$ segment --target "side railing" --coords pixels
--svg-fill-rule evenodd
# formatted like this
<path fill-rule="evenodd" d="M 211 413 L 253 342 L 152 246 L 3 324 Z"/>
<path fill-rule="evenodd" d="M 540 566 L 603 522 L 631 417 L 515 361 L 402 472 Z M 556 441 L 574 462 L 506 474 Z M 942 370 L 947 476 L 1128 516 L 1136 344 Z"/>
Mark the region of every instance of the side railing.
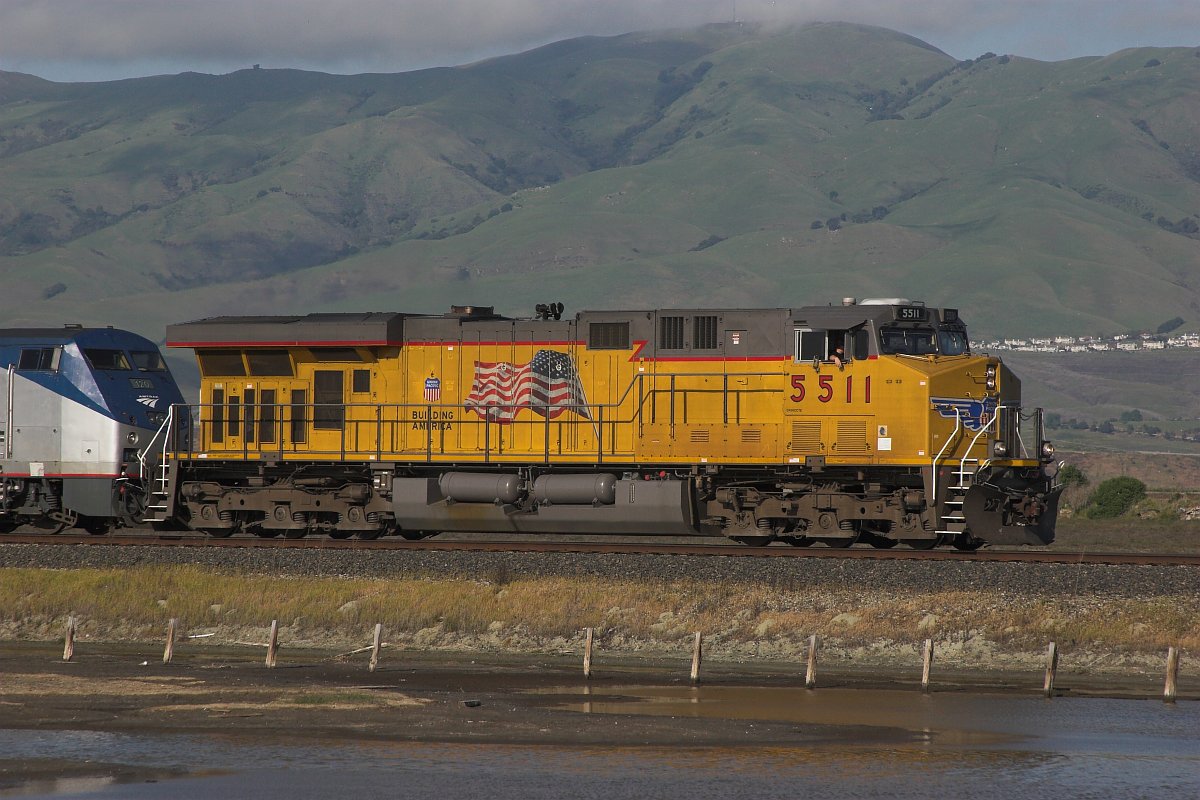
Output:
<path fill-rule="evenodd" d="M 939 452 L 934 456 L 931 462 L 931 494 L 930 505 L 936 507 L 938 495 L 938 467 L 944 460 L 947 450 L 958 440 L 964 429 L 961 411 L 955 407 L 955 427 L 952 433 L 947 438 Z"/>
<path fill-rule="evenodd" d="M 176 411 L 176 406 L 172 405 L 168 410 L 166 418 L 149 440 L 138 452 L 138 458 L 140 470 L 140 474 L 144 480 L 148 480 L 148 462 L 152 457 L 156 457 L 156 461 L 161 464 L 165 461 L 170 439 L 168 432 L 173 429 Z"/>
<path fill-rule="evenodd" d="M 758 394 L 782 394 L 784 389 L 771 386 L 731 387 L 729 374 L 697 373 L 635 374 L 612 403 L 561 404 L 495 403 L 480 407 L 442 403 L 239 404 L 237 417 L 230 417 L 227 405 L 193 404 L 172 409 L 175 420 L 185 408 L 192 427 L 189 446 L 177 441 L 178 425 L 166 424 L 159 429 L 175 436 L 165 444 L 168 450 L 182 454 L 213 452 L 259 458 L 300 453 L 343 458 L 378 459 L 393 453 L 432 459 L 459 456 L 492 460 L 515 452 L 524 458 L 538 452 L 547 464 L 554 456 L 591 457 L 596 461 L 632 459 L 636 440 L 646 425 L 667 424 L 673 438 L 676 425 L 702 419 L 715 425 L 745 422 L 746 398 Z M 733 377 L 778 378 L 785 372 L 740 373 Z M 720 395 L 720 408 L 711 402 L 695 403 L 695 397 Z M 713 381 L 716 385 L 698 385 L 701 380 Z"/>

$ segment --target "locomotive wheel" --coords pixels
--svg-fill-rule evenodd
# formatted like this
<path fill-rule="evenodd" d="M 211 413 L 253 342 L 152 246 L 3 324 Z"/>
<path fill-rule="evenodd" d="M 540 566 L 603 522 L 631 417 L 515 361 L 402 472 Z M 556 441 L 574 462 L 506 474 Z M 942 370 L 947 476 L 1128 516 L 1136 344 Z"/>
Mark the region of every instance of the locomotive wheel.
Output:
<path fill-rule="evenodd" d="M 964 531 L 957 534 L 952 543 L 954 548 L 960 551 L 967 552 L 973 552 L 977 550 L 985 544 L 984 540 L 976 538 L 968 531 Z"/>
<path fill-rule="evenodd" d="M 803 547 L 808 547 L 812 545 L 815 540 L 806 536 L 791 536 L 782 538 L 781 540 L 792 546 Z"/>
<path fill-rule="evenodd" d="M 841 549 L 852 547 L 859 539 L 859 534 L 855 533 L 847 538 L 819 538 L 815 539 L 829 547 Z"/>
<path fill-rule="evenodd" d="M 879 549 L 889 549 L 895 547 L 900 541 L 877 535 L 872 535 L 869 539 L 865 540 L 873 547 Z"/>
<path fill-rule="evenodd" d="M 407 530 L 405 531 L 400 531 L 399 535 L 403 538 L 410 541 L 417 541 L 437 535 L 438 531 L 419 531 Z"/>
<path fill-rule="evenodd" d="M 214 538 L 227 538 L 233 535 L 234 530 L 231 528 L 202 528 L 201 531 Z"/>
<path fill-rule="evenodd" d="M 930 550 L 935 548 L 942 544 L 943 539 L 939 536 L 932 539 L 916 539 L 904 540 L 905 544 L 912 549 L 921 550 Z"/>
<path fill-rule="evenodd" d="M 748 536 L 730 537 L 735 541 L 746 546 L 757 547 L 761 547 L 769 545 L 774 540 L 774 536 L 766 535 L 768 536 Z"/>
<path fill-rule="evenodd" d="M 50 528 L 52 534 L 59 534 L 70 528 L 73 528 L 79 521 L 78 514 L 72 510 L 64 509 L 59 513 L 60 519 L 52 521 Z"/>
<path fill-rule="evenodd" d="M 106 535 L 110 532 L 111 526 L 107 521 L 97 519 L 84 521 L 81 526 L 89 535 L 96 536 Z"/>
<path fill-rule="evenodd" d="M 305 537 L 309 530 L 305 528 L 299 528 L 297 529 L 288 529 L 283 532 L 284 537 L 288 539 L 300 539 Z"/>
<path fill-rule="evenodd" d="M 331 539 L 342 540 L 350 538 L 353 534 L 353 531 L 337 530 L 328 531 Z"/>
<path fill-rule="evenodd" d="M 255 531 L 255 536 L 262 538 L 274 538 L 281 535 L 282 531 L 265 529 L 260 529 Z"/>
<path fill-rule="evenodd" d="M 9 521 L 0 522 L 0 534 L 10 533 L 18 527 L 18 523 Z"/>
<path fill-rule="evenodd" d="M 375 540 L 381 537 L 384 532 L 382 529 L 363 529 L 356 533 L 357 537 L 364 540 Z"/>

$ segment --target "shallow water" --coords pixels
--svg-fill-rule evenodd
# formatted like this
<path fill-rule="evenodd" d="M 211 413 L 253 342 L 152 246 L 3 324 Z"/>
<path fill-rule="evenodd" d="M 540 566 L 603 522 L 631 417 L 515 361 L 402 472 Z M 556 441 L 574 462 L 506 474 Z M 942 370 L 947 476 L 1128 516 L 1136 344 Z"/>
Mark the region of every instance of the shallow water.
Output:
<path fill-rule="evenodd" d="M 743 719 L 749 731 L 758 719 L 795 724 L 801 746 L 705 748 L 551 747 L 488 745 L 286 741 L 263 743 L 238 737 L 148 736 L 85 732 L 0 730 L 0 757 L 134 765 L 193 773 L 187 777 L 148 783 L 118 783 L 112 776 L 30 784 L 0 793 L 0 797 L 172 798 L 176 800 L 252 797 L 264 800 L 340 796 L 348 797 L 517 798 L 792 798 L 958 797 L 1041 800 L 1051 792 L 1074 798 L 1174 798 L 1200 796 L 1200 702 L 1170 706 L 1156 701 L 1089 698 L 1036 698 L 1011 696 L 830 689 L 815 691 L 770 688 L 625 686 L 592 690 L 581 700 L 578 686 L 561 689 L 561 706 L 591 714 L 595 725 L 607 724 L 610 713 Z"/>

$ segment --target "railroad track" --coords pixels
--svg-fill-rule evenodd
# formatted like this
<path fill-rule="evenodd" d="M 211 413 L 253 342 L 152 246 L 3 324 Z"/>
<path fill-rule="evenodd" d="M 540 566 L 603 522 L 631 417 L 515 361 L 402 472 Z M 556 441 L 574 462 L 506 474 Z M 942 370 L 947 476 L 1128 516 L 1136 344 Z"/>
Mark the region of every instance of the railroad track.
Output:
<path fill-rule="evenodd" d="M 320 550 L 401 550 L 479 552 L 567 553 L 674 555 L 702 557 L 848 559 L 883 560 L 1008 562 L 1052 564 L 1200 566 L 1200 555 L 1114 552 L 1060 552 L 984 549 L 968 552 L 947 549 L 928 551 L 857 548 L 836 549 L 819 547 L 753 547 L 737 544 L 675 544 L 598 541 L 582 542 L 517 540 L 489 541 L 434 540 L 414 541 L 392 538 L 370 541 L 356 539 L 338 540 L 326 537 L 298 539 L 269 539 L 246 536 L 218 538 L 186 533 L 147 533 L 99 536 L 19 533 L 0 536 L 0 544 L 35 544 L 39 545 L 273 548 Z"/>

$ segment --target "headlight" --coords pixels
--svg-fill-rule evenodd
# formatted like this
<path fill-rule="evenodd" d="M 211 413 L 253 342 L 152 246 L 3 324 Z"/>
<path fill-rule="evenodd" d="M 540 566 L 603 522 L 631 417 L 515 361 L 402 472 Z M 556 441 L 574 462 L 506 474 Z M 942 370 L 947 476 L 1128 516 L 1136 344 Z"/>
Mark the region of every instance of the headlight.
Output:
<path fill-rule="evenodd" d="M 995 441 L 993 444 L 993 453 L 995 457 L 1002 458 L 1008 455 L 1008 446 L 1002 441 Z"/>
<path fill-rule="evenodd" d="M 1048 462 L 1053 460 L 1056 452 L 1055 447 L 1051 442 L 1047 441 L 1042 443 L 1041 448 L 1041 455 L 1043 460 Z"/>
<path fill-rule="evenodd" d="M 985 385 L 988 390 L 995 390 L 997 383 L 996 379 L 997 371 L 995 365 L 990 365 L 986 367 L 985 378 Z"/>
<path fill-rule="evenodd" d="M 128 443 L 132 445 L 136 445 L 138 443 L 139 439 L 138 433 L 136 431 L 132 431 L 128 433 L 127 438 Z"/>

